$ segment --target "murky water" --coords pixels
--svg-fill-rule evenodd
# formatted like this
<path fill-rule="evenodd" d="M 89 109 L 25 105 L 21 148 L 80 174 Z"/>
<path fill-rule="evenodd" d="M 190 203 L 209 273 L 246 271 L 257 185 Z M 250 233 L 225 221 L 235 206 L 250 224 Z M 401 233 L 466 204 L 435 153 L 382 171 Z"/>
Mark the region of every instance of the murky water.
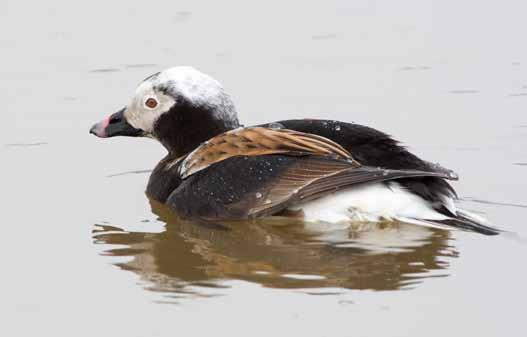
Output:
<path fill-rule="evenodd" d="M 0 75 L 3 125 L 0 141 L 3 231 L 0 335 L 5 336 L 66 335 L 113 335 L 150 336 L 224 334 L 237 335 L 375 336 L 524 335 L 525 326 L 527 234 L 527 48 L 522 34 L 527 28 L 526 5 L 516 1 L 485 4 L 478 2 L 387 1 L 273 2 L 205 1 L 101 3 L 75 3 L 58 1 L 44 2 L 3 1 L 0 5 Z M 148 174 L 164 153 L 162 147 L 150 140 L 118 138 L 102 141 L 87 134 L 93 122 L 121 107 L 131 96 L 138 82 L 153 72 L 174 65 L 192 65 L 221 80 L 234 97 L 243 123 L 252 124 L 287 118 L 308 117 L 330 118 L 367 124 L 393 134 L 422 157 L 456 170 L 462 178 L 455 186 L 462 198 L 459 205 L 490 218 L 510 232 L 498 237 L 428 229 L 399 224 L 385 224 L 356 231 L 309 226 L 280 219 L 207 225 L 182 221 L 144 195 Z"/>

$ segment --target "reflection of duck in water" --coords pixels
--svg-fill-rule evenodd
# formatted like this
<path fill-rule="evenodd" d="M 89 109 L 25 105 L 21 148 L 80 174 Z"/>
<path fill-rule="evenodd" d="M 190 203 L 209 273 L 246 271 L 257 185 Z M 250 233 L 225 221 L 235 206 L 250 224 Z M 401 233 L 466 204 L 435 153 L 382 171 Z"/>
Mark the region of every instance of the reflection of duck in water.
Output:
<path fill-rule="evenodd" d="M 497 230 L 490 227 L 480 217 L 458 209 L 454 205 L 455 191 L 446 181 L 458 178 L 454 172 L 421 160 L 384 133 L 364 126 L 335 121 L 313 120 L 287 120 L 254 127 L 240 128 L 233 102 L 217 81 L 189 67 L 175 67 L 150 76 L 141 83 L 129 105 L 91 128 L 90 132 L 100 137 L 125 136 L 144 136 L 157 138 L 170 152 L 158 165 L 152 174 L 147 189 L 148 196 L 167 204 L 181 216 L 192 218 L 244 219 L 281 214 L 301 216 L 305 221 L 347 222 L 354 220 L 371 222 L 389 220 L 429 226 L 465 229 L 487 234 L 498 234 Z"/>
<path fill-rule="evenodd" d="M 152 209 L 166 225 L 166 231 L 159 233 L 127 232 L 112 226 L 98 225 L 94 233 L 95 243 L 120 246 L 106 251 L 104 255 L 133 257 L 129 262 L 117 264 L 120 268 L 133 271 L 148 283 L 148 288 L 156 291 L 185 293 L 188 286 L 197 285 L 219 286 L 222 280 L 237 279 L 255 282 L 269 287 L 282 288 L 321 288 L 332 287 L 356 289 L 393 290 L 411 286 L 425 278 L 440 275 L 435 271 L 448 268 L 447 257 L 457 256 L 457 252 L 448 244 L 449 232 L 440 230 L 401 224 L 392 224 L 385 228 L 378 227 L 364 232 L 334 231 L 329 239 L 318 233 L 308 231 L 301 225 L 293 223 L 283 226 L 283 219 L 273 219 L 263 222 L 222 222 L 223 226 L 212 227 L 180 220 L 165 206 L 153 201 Z"/>

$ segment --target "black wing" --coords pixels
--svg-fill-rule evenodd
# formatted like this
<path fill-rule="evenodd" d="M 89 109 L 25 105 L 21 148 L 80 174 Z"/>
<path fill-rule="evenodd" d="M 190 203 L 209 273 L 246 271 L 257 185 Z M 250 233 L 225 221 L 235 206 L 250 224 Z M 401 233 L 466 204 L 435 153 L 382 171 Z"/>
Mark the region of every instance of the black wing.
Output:
<path fill-rule="evenodd" d="M 442 172 L 430 172 L 415 170 L 395 170 L 355 165 L 349 161 L 320 156 L 292 156 L 280 154 L 254 156 L 234 156 L 216 163 L 191 175 L 172 193 L 167 202 L 178 214 L 188 217 L 213 218 L 247 218 L 274 214 L 288 207 L 304 201 L 317 198 L 355 184 L 370 182 L 378 182 L 396 179 L 416 177 L 437 177 L 447 179 L 452 177 Z"/>
<path fill-rule="evenodd" d="M 372 128 L 358 124 L 329 120 L 305 119 L 285 120 L 263 125 L 265 127 L 281 127 L 301 132 L 310 133 L 327 138 L 340 145 L 351 154 L 353 158 L 363 165 L 398 170 L 416 170 L 444 174 L 452 180 L 457 180 L 458 176 L 455 172 L 438 165 L 423 160 L 410 152 L 397 141 L 387 134 Z M 447 215 L 454 215 L 448 202 L 445 202 L 445 198 L 457 198 L 456 192 L 444 179 L 432 176 L 397 179 L 399 183 L 408 190 L 430 202 L 435 209 Z"/>

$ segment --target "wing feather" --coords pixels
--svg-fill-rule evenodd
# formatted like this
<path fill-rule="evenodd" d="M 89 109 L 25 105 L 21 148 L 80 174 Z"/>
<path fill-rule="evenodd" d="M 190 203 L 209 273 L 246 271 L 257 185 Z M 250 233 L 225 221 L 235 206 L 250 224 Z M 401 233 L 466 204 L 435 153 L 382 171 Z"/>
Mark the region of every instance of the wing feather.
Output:
<path fill-rule="evenodd" d="M 432 170 L 398 169 L 387 169 L 378 167 L 364 166 L 354 159 L 348 151 L 333 141 L 318 135 L 285 129 L 276 129 L 261 127 L 238 128 L 217 136 L 201 145 L 178 163 L 180 178 L 185 179 L 215 164 L 227 163 L 236 158 L 261 157 L 262 163 L 272 156 L 288 156 L 291 163 L 284 167 L 280 168 L 278 173 L 271 181 L 258 187 L 256 192 L 249 189 L 245 192 L 247 195 L 235 202 L 224 204 L 226 214 L 236 214 L 241 216 L 254 217 L 271 215 L 296 204 L 315 199 L 356 184 L 381 182 L 396 179 L 416 177 L 436 177 L 451 180 L 458 179 L 456 174 L 437 165 L 429 164 Z M 244 170 L 243 166 L 238 166 L 237 169 Z"/>
<path fill-rule="evenodd" d="M 275 181 L 262 191 L 262 197 L 254 201 L 248 212 L 248 216 L 253 217 L 270 215 L 293 205 L 322 197 L 336 191 L 356 184 L 381 182 L 401 178 L 430 176 L 451 179 L 447 173 L 412 170 L 389 170 L 371 167 L 353 165 L 348 162 L 324 157 L 312 156 L 297 159 L 296 163 L 283 171 Z"/>
<path fill-rule="evenodd" d="M 191 175 L 204 169 L 209 166 L 234 156 L 255 156 L 273 154 L 310 155 L 329 156 L 354 162 L 358 165 L 353 159 L 348 151 L 338 144 L 326 138 L 317 135 L 304 133 L 296 131 L 284 129 L 274 129 L 259 127 L 251 127 L 236 129 L 219 135 L 204 143 L 186 157 L 180 165 L 180 174 L 182 178 L 186 178 Z"/>

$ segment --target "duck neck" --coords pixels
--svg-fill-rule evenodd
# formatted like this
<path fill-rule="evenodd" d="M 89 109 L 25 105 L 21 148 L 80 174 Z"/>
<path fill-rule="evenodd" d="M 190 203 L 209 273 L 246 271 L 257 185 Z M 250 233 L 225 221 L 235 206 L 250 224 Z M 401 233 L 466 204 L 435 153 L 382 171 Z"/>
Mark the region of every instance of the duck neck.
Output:
<path fill-rule="evenodd" d="M 184 101 L 180 101 L 168 112 L 162 115 L 156 123 L 154 130 L 154 135 L 168 151 L 171 157 L 180 157 L 192 151 L 202 143 L 222 133 L 239 127 L 239 123 L 233 106 L 224 107 L 219 108 L 214 106 L 194 106 Z M 227 108 L 233 110 L 225 110 Z"/>

